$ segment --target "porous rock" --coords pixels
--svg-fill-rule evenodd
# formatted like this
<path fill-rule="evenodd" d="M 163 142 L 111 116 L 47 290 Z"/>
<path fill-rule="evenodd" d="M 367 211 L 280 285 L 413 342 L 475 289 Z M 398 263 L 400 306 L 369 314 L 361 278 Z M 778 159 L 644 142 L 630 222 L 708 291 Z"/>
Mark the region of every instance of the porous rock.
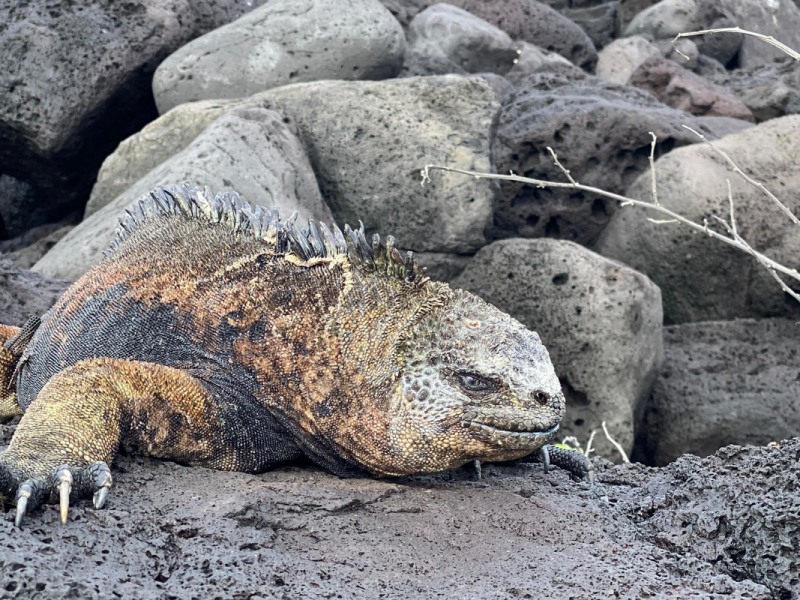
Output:
<path fill-rule="evenodd" d="M 278 103 L 297 123 L 324 197 L 339 223 L 358 223 L 361 219 L 368 230 L 395 236 L 402 247 L 417 251 L 470 253 L 485 244 L 485 230 L 490 226 L 496 190 L 494 183 L 450 173 L 435 172 L 426 186 L 421 185 L 420 171 L 427 163 L 485 172 L 491 169 L 490 149 L 499 105 L 490 86 L 479 76 L 444 75 L 433 77 L 418 77 L 379 82 L 317 82 L 284 87 L 265 92 L 262 96 Z"/>
<path fill-rule="evenodd" d="M 113 239 L 119 218 L 130 204 L 157 186 L 186 182 L 200 186 L 207 185 L 215 191 L 238 191 L 246 201 L 269 208 L 277 208 L 286 216 L 297 210 L 302 221 L 312 216 L 318 219 L 330 220 L 331 215 L 321 198 L 311 166 L 291 124 L 286 123 L 283 115 L 269 108 L 251 105 L 241 107 L 221 116 L 192 141 L 185 149 L 154 168 L 112 201 L 86 219 L 68 234 L 34 266 L 34 270 L 62 279 L 75 280 L 100 260 Z"/>
<path fill-rule="evenodd" d="M 774 38 L 793 49 L 800 48 L 800 6 L 790 1 L 734 0 L 722 0 L 722 4 L 731 16 L 734 23 L 741 28 Z M 735 65 L 742 68 L 752 68 L 770 63 L 786 56 L 782 51 L 751 36 L 744 37 Z M 719 39 L 728 34 L 719 34 L 714 36 Z"/>
<path fill-rule="evenodd" d="M 395 235 L 404 247 L 417 251 L 470 252 L 485 244 L 484 229 L 490 225 L 496 185 L 461 176 L 436 174 L 431 183 L 421 187 L 420 171 L 428 162 L 479 170 L 491 169 L 490 148 L 498 106 L 492 89 L 481 76 L 463 77 L 451 76 L 412 78 L 382 82 L 320 82 L 286 86 L 240 101 L 208 101 L 182 105 L 165 114 L 141 132 L 125 141 L 104 165 L 98 183 L 119 194 L 151 168 L 184 149 L 191 139 L 224 111 L 253 102 L 279 103 L 284 113 L 296 121 L 302 131 L 301 139 L 311 160 L 323 194 L 338 223 L 357 224 L 361 219 L 370 230 Z M 92 196 L 100 207 L 113 193 L 101 191 Z"/>
<path fill-rule="evenodd" d="M 405 46 L 405 38 L 399 23 L 378 0 L 273 0 L 236 21 L 213 31 L 183 46 L 160 64 L 153 78 L 153 91 L 159 111 L 163 113 L 176 105 L 193 100 L 246 97 L 264 90 L 292 83 L 329 79 L 381 79 L 394 77 L 401 70 Z"/>
<path fill-rule="evenodd" d="M 615 39 L 618 15 L 619 1 L 615 0 L 599 4 L 592 2 L 590 6 L 576 6 L 563 9 L 559 12 L 580 26 L 592 41 L 596 49 L 600 49 Z"/>
<path fill-rule="evenodd" d="M 800 63 L 788 58 L 770 64 L 731 71 L 717 72 L 710 78 L 737 96 L 752 112 L 758 122 L 764 121 L 786 115 L 800 113 Z"/>
<path fill-rule="evenodd" d="M 556 53 L 548 51 L 526 42 L 517 42 L 519 55 L 512 69 L 506 73 L 504 77 L 511 82 L 516 83 L 534 73 L 547 67 L 556 65 L 556 68 L 560 68 L 566 70 L 578 70 L 567 59 Z"/>
<path fill-rule="evenodd" d="M 549 51 L 555 52 L 566 58 L 572 63 L 584 69 L 592 70 L 597 60 L 597 52 L 590 38 L 577 24 L 548 6 L 535 0 L 494 0 L 488 3 L 481 0 L 450 0 L 449 4 L 457 6 L 487 21 L 503 30 L 514 39 L 526 41 Z M 436 1 L 430 0 L 427 5 L 432 5 Z"/>
<path fill-rule="evenodd" d="M 712 133 L 689 115 L 663 105 L 647 93 L 632 87 L 606 84 L 598 78 L 575 72 L 550 72 L 545 68 L 523 80 L 505 101 L 500 113 L 497 137 L 492 149 L 497 171 L 553 181 L 568 181 L 555 164 L 547 148 L 553 148 L 562 164 L 578 182 L 621 194 L 638 175 L 648 169 L 652 131 L 657 136 L 656 157 L 681 145 L 697 142 L 697 138 L 681 126 L 686 124 L 707 134 Z M 616 209 L 616 203 L 605 198 L 570 189 L 547 189 L 505 180 L 500 187 L 499 201 L 495 211 L 495 234 L 504 237 L 553 237 L 572 240 L 591 247 Z"/>
<path fill-rule="evenodd" d="M 4 174 L 0 174 L 0 237 L 5 238 L 16 237 L 28 229 L 46 220 L 50 213 L 50 207 L 36 202 L 36 193 L 34 187 L 26 182 Z"/>
<path fill-rule="evenodd" d="M 507 33 L 500 29 L 464 10 L 446 3 L 439 3 L 431 6 L 420 12 L 410 23 L 407 34 L 409 53 L 432 57 L 446 63 L 451 63 L 464 72 L 470 73 L 489 72 L 505 74 L 514 66 L 514 61 L 518 58 L 517 46 Z"/>
<path fill-rule="evenodd" d="M 400 23 L 404 30 L 406 30 L 411 21 L 425 5 L 428 0 L 381 0 L 381 2 Z"/>
<path fill-rule="evenodd" d="M 53 279 L 31 271 L 21 269 L 4 258 L 0 258 L 0 313 L 4 325 L 22 326 L 32 316 L 40 316 L 50 308 L 69 286 L 69 282 Z"/>
<path fill-rule="evenodd" d="M 678 34 L 707 29 L 739 26 L 743 28 L 747 28 L 729 8 L 730 2 L 707 2 L 703 0 L 662 0 L 637 14 L 624 30 L 624 36 L 643 35 L 652 41 L 675 38 Z M 709 56 L 724 64 L 731 62 L 742 47 L 744 36 L 738 32 L 692 37 L 702 54 Z M 760 0 L 744 0 L 745 2 L 760 3 Z"/>
<path fill-rule="evenodd" d="M 732 321 L 717 321 L 667 326 L 664 331 L 665 362 L 645 412 L 642 446 L 643 457 L 651 464 L 666 465 L 685 453 L 707 456 L 730 444 L 764 445 L 794 436 L 800 429 L 800 338 L 796 321 L 785 319 L 745 319 Z"/>
<path fill-rule="evenodd" d="M 620 38 L 610 43 L 599 52 L 595 74 L 608 83 L 624 85 L 636 69 L 649 58 L 661 56 L 661 50 L 642 36 L 633 36 L 625 38 Z"/>
<path fill-rule="evenodd" d="M 800 483 L 795 465 L 800 442 L 788 441 L 783 448 L 730 447 L 707 460 L 689 456 L 664 469 L 596 462 L 602 487 L 595 491 L 556 470 L 544 475 L 541 465 L 485 465 L 479 482 L 467 468 L 441 475 L 397 480 L 340 479 L 311 468 L 288 467 L 258 475 L 187 467 L 168 462 L 123 456 L 116 463 L 114 486 L 105 509 L 95 512 L 85 500 L 71 507 L 67 525 L 58 524 L 58 506 L 49 505 L 26 516 L 29 525 L 15 529 L 11 511 L 0 523 L 5 549 L 0 555 L 0 585 L 11 597 L 26 598 L 32 588 L 54 598 L 67 595 L 102 599 L 114 597 L 251 597 L 434 598 L 552 598 L 667 597 L 718 600 L 790 598 L 799 556 L 789 548 L 798 544 L 796 490 Z M 0 433 L 7 434 L 13 427 L 0 425 Z"/>
<path fill-rule="evenodd" d="M 216 119 L 226 112 L 242 104 L 242 100 L 208 100 L 180 105 L 150 123 L 140 131 L 120 143 L 116 150 L 106 158 L 101 167 L 85 210 L 85 218 L 108 204 L 150 171 L 174 155 L 183 150 Z"/>
<path fill-rule="evenodd" d="M 14 238 L 0 242 L 0 260 L 7 260 L 17 268 L 26 270 L 31 268 L 61 239 L 74 227 L 72 218 L 64 221 L 37 226 Z"/>
<path fill-rule="evenodd" d="M 669 106 L 695 115 L 710 116 L 722 116 L 754 122 L 754 116 L 741 100 L 722 87 L 695 74 L 672 61 L 657 56 L 647 60 L 638 67 L 629 80 L 629 84 L 652 94 L 660 101 Z"/>
<path fill-rule="evenodd" d="M 619 459 L 617 452 L 602 434 L 601 422 L 606 422 L 612 436 L 629 452 L 633 446 L 635 426 L 663 360 L 661 292 L 647 277 L 571 242 L 545 239 L 512 239 L 495 242 L 481 249 L 452 284 L 477 294 L 538 333 L 549 352 L 567 399 L 567 411 L 558 436 L 575 436 L 584 443 L 594 429 L 601 432 L 593 441 L 600 455 Z"/>
<path fill-rule="evenodd" d="M 616 212 L 597 245 L 598 251 L 647 274 L 662 289 L 665 318 L 669 324 L 711 320 L 728 320 L 739 317 L 766 317 L 800 315 L 800 306 L 783 292 L 767 270 L 748 254 L 680 224 L 654 224 L 645 218 L 651 215 L 631 206 Z M 761 191 L 730 171 L 724 159 L 705 144 L 675 150 L 656 161 L 659 200 L 662 205 L 697 223 L 709 219 L 709 226 L 722 233 L 727 233 L 713 216 L 729 220 L 728 179 L 731 185 L 739 233 L 756 249 L 789 268 L 800 268 L 800 229 Z M 800 141 L 800 116 L 787 116 L 763 123 L 737 134 L 727 136 L 715 143 L 744 171 L 762 183 L 796 214 L 800 213 L 800 197 L 792 191 L 800 188 L 800 170 L 797 159 Z M 650 174 L 642 174 L 628 189 L 627 196 L 648 200 L 651 195 Z"/>
<path fill-rule="evenodd" d="M 0 9 L 0 159 L 3 172 L 30 184 L 36 192 L 24 205 L 30 210 L 24 229 L 63 216 L 84 201 L 100 163 L 119 141 L 136 131 L 156 115 L 148 83 L 158 62 L 190 39 L 241 15 L 265 0 L 186 1 L 182 0 L 134 0 L 127 2 L 99 2 L 85 0 L 63 3 L 35 0 L 28 2 L 1 2 Z"/>

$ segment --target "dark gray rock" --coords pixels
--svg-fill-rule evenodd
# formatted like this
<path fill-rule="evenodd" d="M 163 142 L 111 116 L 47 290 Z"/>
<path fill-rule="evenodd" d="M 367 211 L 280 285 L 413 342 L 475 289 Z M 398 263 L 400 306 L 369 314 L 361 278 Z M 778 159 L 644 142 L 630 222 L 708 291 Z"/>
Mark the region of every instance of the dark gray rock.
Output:
<path fill-rule="evenodd" d="M 3 239 L 18 236 L 28 229 L 45 222 L 50 214 L 50 207 L 36 200 L 36 195 L 34 187 L 27 183 L 5 174 L 0 174 L 0 235 Z"/>
<path fill-rule="evenodd" d="M 765 319 L 697 323 L 669 326 L 664 329 L 665 362 L 663 370 L 655 386 L 646 410 L 641 443 L 642 457 L 651 464 L 666 465 L 685 453 L 706 457 L 729 443 L 763 445 L 796 435 L 800 428 L 800 328 L 795 320 Z"/>
<path fill-rule="evenodd" d="M 18 269 L 30 269 L 48 252 L 74 227 L 74 218 L 70 220 L 38 226 L 27 231 L 21 236 L 0 242 L 0 259 L 8 260 Z"/>
<path fill-rule="evenodd" d="M 409 25 L 407 33 L 408 43 L 408 52 L 418 56 L 424 56 L 454 65 L 459 71 L 449 70 L 445 72 L 475 73 L 491 72 L 503 75 L 513 67 L 518 55 L 517 46 L 507 33 L 500 29 L 462 9 L 445 3 L 439 3 L 431 6 L 417 14 Z"/>
<path fill-rule="evenodd" d="M 69 286 L 69 282 L 49 278 L 38 273 L 21 269 L 14 265 L 8 260 L 0 257 L 0 312 L 2 323 L 7 325 L 22 326 L 30 316 L 40 316 L 50 308 Z"/>
<path fill-rule="evenodd" d="M 747 24 L 742 21 L 742 14 L 735 14 L 731 6 L 739 0 L 726 0 L 722 2 L 707 2 L 703 0 L 661 0 L 635 16 L 623 31 L 625 36 L 642 35 L 652 40 L 670 40 L 678 34 L 707 29 L 739 26 L 748 30 Z M 717 60 L 726 65 L 736 57 L 744 41 L 744 35 L 736 33 L 727 33 L 694 37 L 692 38 L 701 53 Z M 760 4 L 760 0 L 741 0 L 745 3 Z"/>
<path fill-rule="evenodd" d="M 488 3 L 481 0 L 450 0 L 449 4 L 457 6 L 483 19 L 505 31 L 514 39 L 525 41 L 545 49 L 559 54 L 583 69 L 592 70 L 597 60 L 597 52 L 590 38 L 577 24 L 546 5 L 534 0 L 494 0 Z M 434 0 L 429 0 L 428 5 L 436 4 Z"/>
<path fill-rule="evenodd" d="M 409 23 L 426 4 L 430 0 L 380 0 L 381 2 L 399 22 L 404 30 L 408 28 Z"/>
<path fill-rule="evenodd" d="M 497 172 L 518 174 L 545 180 L 566 181 L 566 177 L 554 164 L 547 147 L 553 147 L 561 162 L 581 184 L 595 186 L 614 193 L 622 193 L 638 175 L 649 168 L 650 130 L 658 136 L 656 156 L 698 140 L 682 124 L 709 131 L 687 114 L 659 103 L 649 94 L 631 87 L 606 84 L 598 78 L 573 72 L 567 74 L 548 72 L 546 68 L 521 82 L 504 103 L 500 113 L 497 137 L 492 150 Z M 572 240 L 585 245 L 593 244 L 617 208 L 615 202 L 575 190 L 542 189 L 514 182 L 502 182 L 499 202 L 495 212 L 496 234 L 503 237 L 552 237 Z"/>
<path fill-rule="evenodd" d="M 663 218 L 640 208 L 628 207 L 617 211 L 596 246 L 601 254 L 619 260 L 648 275 L 662 290 L 666 323 L 679 323 L 751 317 L 800 317 L 800 305 L 783 292 L 767 270 L 748 254 L 680 224 L 658 224 L 648 221 L 647 217 Z M 665 206 L 700 225 L 707 218 L 710 226 L 721 233 L 725 231 L 713 216 L 729 220 L 728 179 L 731 185 L 740 234 L 756 249 L 789 268 L 800 268 L 800 229 L 758 189 L 731 172 L 726 162 L 711 148 L 704 144 L 675 150 L 656 161 L 659 200 Z M 800 198 L 794 190 L 800 189 L 800 169 L 797 158 L 800 141 L 800 116 L 793 115 L 771 120 L 714 142 L 745 172 L 764 184 L 796 214 L 800 214 Z M 651 197 L 651 180 L 648 172 L 638 178 L 627 191 L 627 196 L 649 201 Z"/>
<path fill-rule="evenodd" d="M 426 252 L 414 253 L 419 265 L 426 269 L 426 274 L 433 280 L 449 283 L 461 274 L 473 257 L 469 255 L 462 255 L 446 253 Z"/>
<path fill-rule="evenodd" d="M 163 113 L 179 104 L 195 100 L 246 97 L 265 90 L 293 83 L 330 79 L 384 79 L 396 76 L 402 67 L 406 40 L 398 22 L 378 0 L 273 0 L 238 20 L 208 33 L 183 46 L 160 64 L 153 78 L 153 92 L 159 112 Z"/>
<path fill-rule="evenodd" d="M 663 357 L 661 292 L 646 276 L 570 242 L 542 239 L 530 240 L 512 239 L 495 242 L 481 249 L 452 284 L 477 294 L 538 333 L 549 352 L 567 399 L 567 411 L 558 436 L 574 435 L 585 445 L 592 431 L 600 431 L 593 444 L 601 456 L 620 458 L 602 433 L 601 423 L 605 421 L 613 437 L 629 452 L 633 446 L 635 425 L 641 416 L 641 409 L 659 372 Z"/>
<path fill-rule="evenodd" d="M 192 38 L 250 10 L 264 0 L 235 0 L 188 2 L 181 0 L 134 0 L 127 2 L 99 2 L 85 0 L 63 3 L 35 0 L 28 2 L 0 2 L 0 140 L 0 164 L 4 173 L 26 182 L 37 192 L 26 208 L 45 210 L 47 217 L 27 220 L 26 227 L 57 219 L 84 202 L 101 161 L 119 142 L 156 116 L 149 81 L 159 61 Z"/>
<path fill-rule="evenodd" d="M 618 17 L 619 1 L 615 0 L 606 3 L 582 7 L 567 8 L 559 12 L 580 26 L 589 37 L 598 50 L 608 44 L 615 39 L 616 35 Z"/>
<path fill-rule="evenodd" d="M 698 116 L 697 121 L 707 128 L 711 130 L 713 137 L 709 137 L 712 141 L 726 136 L 744 131 L 753 127 L 755 125 L 751 122 L 728 117 L 716 116 Z"/>
<path fill-rule="evenodd" d="M 764 121 L 786 115 L 800 113 L 800 63 L 787 58 L 772 64 L 762 65 L 747 69 L 738 69 L 731 71 L 716 71 L 711 79 L 729 90 L 741 99 L 753 113 L 757 122 Z"/>
<path fill-rule="evenodd" d="M 280 113 L 254 100 L 220 116 L 184 149 L 155 167 L 112 201 L 92 214 L 71 231 L 35 265 L 35 270 L 62 279 L 75 280 L 100 260 L 113 239 L 120 217 L 128 206 L 157 186 L 185 182 L 200 186 L 208 186 L 214 191 L 237 191 L 246 201 L 279 211 L 287 217 L 296 210 L 302 223 L 310 217 L 330 222 L 332 216 L 322 198 L 312 169 L 294 126 Z"/>
<path fill-rule="evenodd" d="M 618 34 L 622 33 L 633 18 L 644 10 L 657 3 L 658 0 L 620 0 L 618 12 Z"/>

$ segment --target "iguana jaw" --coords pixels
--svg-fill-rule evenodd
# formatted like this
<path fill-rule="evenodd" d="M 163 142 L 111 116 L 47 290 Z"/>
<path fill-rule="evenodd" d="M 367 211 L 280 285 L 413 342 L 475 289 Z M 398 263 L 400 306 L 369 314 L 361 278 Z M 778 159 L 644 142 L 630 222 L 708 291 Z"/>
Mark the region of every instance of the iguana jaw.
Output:
<path fill-rule="evenodd" d="M 505 449 L 522 450 L 536 450 L 544 445 L 553 438 L 559 428 L 558 424 L 542 431 L 524 431 L 514 430 L 474 421 L 468 421 L 463 424 L 481 441 L 492 446 Z"/>

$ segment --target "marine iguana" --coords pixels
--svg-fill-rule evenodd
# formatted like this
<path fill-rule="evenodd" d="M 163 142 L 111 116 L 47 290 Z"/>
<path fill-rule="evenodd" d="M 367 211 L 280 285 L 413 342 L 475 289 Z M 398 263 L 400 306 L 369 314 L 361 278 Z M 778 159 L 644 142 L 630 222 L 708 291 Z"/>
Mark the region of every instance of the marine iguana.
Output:
<path fill-rule="evenodd" d="M 8 448 L 0 457 L 0 499 L 15 501 L 17 526 L 25 513 L 48 501 L 60 503 L 62 522 L 66 522 L 69 503 L 91 496 L 97 509 L 104 505 L 112 480 L 109 467 L 119 449 L 193 465 L 255 473 L 305 457 L 336 475 L 399 476 L 443 471 L 476 461 L 512 460 L 541 450 L 555 433 L 564 414 L 565 399 L 546 350 L 536 333 L 472 294 L 429 279 L 410 253 L 400 254 L 392 237 L 366 239 L 364 228 L 340 230 L 312 220 L 302 229 L 272 211 L 243 202 L 236 193 L 217 194 L 187 186 L 156 189 L 129 208 L 104 259 L 73 284 L 47 313 L 20 329 L 2 326 L 0 417 L 24 413 Z M 592 464 L 582 455 L 550 447 L 545 456 L 579 474 L 589 473 Z"/>

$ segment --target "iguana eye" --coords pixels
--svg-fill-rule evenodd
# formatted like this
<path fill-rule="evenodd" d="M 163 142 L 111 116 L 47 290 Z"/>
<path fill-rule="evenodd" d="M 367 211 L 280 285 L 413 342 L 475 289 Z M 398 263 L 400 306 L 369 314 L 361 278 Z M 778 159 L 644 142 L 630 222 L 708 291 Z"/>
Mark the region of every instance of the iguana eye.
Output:
<path fill-rule="evenodd" d="M 474 373 L 459 373 L 457 375 L 458 381 L 462 388 L 468 391 L 475 392 L 493 391 L 496 386 L 494 382 Z"/>

